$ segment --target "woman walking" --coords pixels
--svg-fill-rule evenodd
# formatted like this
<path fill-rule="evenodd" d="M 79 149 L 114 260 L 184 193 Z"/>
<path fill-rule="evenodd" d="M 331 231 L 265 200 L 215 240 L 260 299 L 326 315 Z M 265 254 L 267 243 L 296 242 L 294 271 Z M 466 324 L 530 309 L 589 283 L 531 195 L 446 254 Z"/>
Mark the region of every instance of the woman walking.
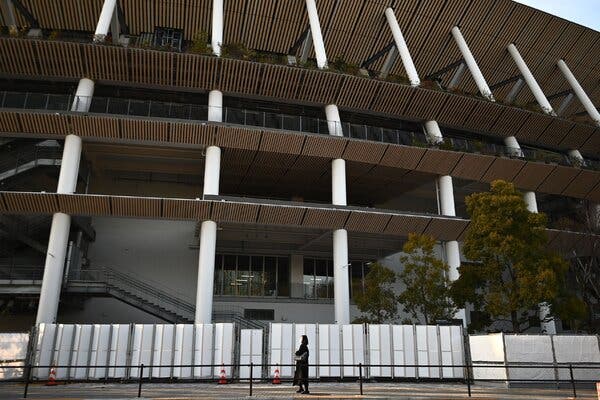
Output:
<path fill-rule="evenodd" d="M 308 385 L 309 363 L 308 339 L 306 335 L 302 335 L 301 342 L 299 349 L 295 352 L 296 368 L 294 378 L 293 385 L 299 385 L 299 389 L 296 393 L 309 394 Z"/>

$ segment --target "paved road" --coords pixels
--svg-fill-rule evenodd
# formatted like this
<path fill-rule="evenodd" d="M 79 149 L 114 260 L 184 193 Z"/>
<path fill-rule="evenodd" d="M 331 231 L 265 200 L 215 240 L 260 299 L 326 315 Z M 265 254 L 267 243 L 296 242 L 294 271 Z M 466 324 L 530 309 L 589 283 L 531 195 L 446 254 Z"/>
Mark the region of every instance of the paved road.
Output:
<path fill-rule="evenodd" d="M 359 396 L 359 386 L 354 383 L 316 383 L 311 386 L 311 395 L 297 395 L 294 388 L 287 384 L 278 386 L 267 384 L 254 384 L 253 398 L 262 399 L 390 399 L 418 400 L 467 399 L 467 387 L 462 384 L 369 383 L 364 385 L 364 396 Z M 128 399 L 137 398 L 137 384 L 124 384 L 78 383 L 49 387 L 38 384 L 30 385 L 28 398 L 37 399 Z M 223 400 L 249 398 L 248 384 L 219 385 L 213 384 L 143 384 L 142 398 L 167 400 L 174 399 L 218 399 Z M 570 389 L 557 390 L 548 388 L 507 388 L 501 385 L 473 386 L 473 399 L 522 400 L 532 400 L 569 399 L 573 395 Z M 22 398 L 24 385 L 1 383 L 0 388 L 0 400 Z M 595 393 L 591 390 L 578 390 L 578 399 L 597 400 Z"/>

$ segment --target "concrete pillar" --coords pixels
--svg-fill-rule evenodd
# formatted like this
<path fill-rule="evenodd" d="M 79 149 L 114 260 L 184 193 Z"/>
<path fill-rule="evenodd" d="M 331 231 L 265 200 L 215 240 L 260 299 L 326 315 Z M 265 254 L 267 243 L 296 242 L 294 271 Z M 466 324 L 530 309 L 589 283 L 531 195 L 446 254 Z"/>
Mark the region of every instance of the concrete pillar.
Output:
<path fill-rule="evenodd" d="M 217 225 L 214 221 L 206 220 L 201 224 L 198 260 L 198 271 L 196 301 L 195 319 L 195 323 L 212 323 L 212 311 L 214 283 L 214 274 L 217 232 Z M 221 152 L 220 147 L 214 146 L 208 146 L 205 152 L 205 167 L 204 176 L 203 195 L 219 195 L 219 189 Z M 208 121 L 222 122 L 222 92 L 216 90 L 209 92 L 208 107 Z"/>
<path fill-rule="evenodd" d="M 504 137 L 504 142 L 507 149 L 508 154 L 515 157 L 524 157 L 524 154 L 517 140 L 514 136 Z"/>
<path fill-rule="evenodd" d="M 579 99 L 591 118 L 597 126 L 600 126 L 600 114 L 596 108 L 593 104 L 591 100 L 577 80 L 567 65 L 564 60 L 559 60 L 557 64 L 559 68 L 563 74 L 576 95 Z"/>
<path fill-rule="evenodd" d="M 430 121 L 425 122 L 425 132 L 427 136 L 429 141 L 434 144 L 442 143 L 444 139 L 442 133 L 438 124 L 437 121 L 432 120 Z"/>
<path fill-rule="evenodd" d="M 379 77 L 381 79 L 386 79 L 388 76 L 391 69 L 395 63 L 398 55 L 398 51 L 396 47 L 392 47 L 389 51 L 387 55 L 383 65 L 380 72 Z"/>
<path fill-rule="evenodd" d="M 346 229 L 338 229 L 333 232 L 333 244 L 334 284 L 335 324 L 350 324 L 349 286 L 348 267 L 349 263 L 348 256 L 348 238 Z"/>
<path fill-rule="evenodd" d="M 212 27 L 211 42 L 212 50 L 215 55 L 220 56 L 221 54 L 221 47 L 223 42 L 224 20 L 224 0 L 213 0 L 212 17 Z"/>
<path fill-rule="evenodd" d="M 525 62 L 519 52 L 515 45 L 511 43 L 508 47 L 509 54 L 511 55 L 524 79 L 531 90 L 539 105 L 544 112 L 549 115 L 556 116 L 556 115 L 550 103 Z"/>
<path fill-rule="evenodd" d="M 118 10 L 116 5 L 113 12 L 113 15 L 110 26 L 110 29 L 112 37 L 112 43 L 115 44 L 119 44 L 121 28 L 118 16 Z"/>
<path fill-rule="evenodd" d="M 568 153 L 569 157 L 576 160 L 579 164 L 579 166 L 585 166 L 586 164 L 584 159 L 582 155 L 579 150 L 575 149 L 571 150 L 569 150 Z"/>
<path fill-rule="evenodd" d="M 302 46 L 300 56 L 300 63 L 305 64 L 307 61 L 310 50 L 313 46 L 312 34 L 310 28 L 309 29 L 306 38 Z"/>
<path fill-rule="evenodd" d="M 402 33 L 392 8 L 387 8 L 385 11 L 385 15 L 393 36 L 397 48 L 411 86 L 420 86 L 420 80 L 415 66 Z"/>
<path fill-rule="evenodd" d="M 98 21 L 94 35 L 94 42 L 103 42 L 108 34 L 112 19 L 114 15 L 117 0 L 104 0 L 103 6 Z"/>
<path fill-rule="evenodd" d="M 4 21 L 5 26 L 12 27 L 16 28 L 17 22 L 16 24 L 15 12 L 13 4 L 11 0 L 0 0 L 0 8 L 4 17 Z"/>
<path fill-rule="evenodd" d="M 36 319 L 36 324 L 43 323 L 55 323 L 57 314 L 66 257 L 71 220 L 69 215 L 62 213 L 57 213 L 53 215 L 49 239 L 39 303 Z M 66 194 L 73 194 L 76 190 L 82 146 L 82 139 L 75 135 L 67 135 L 65 139 L 57 188 L 57 193 Z M 72 107 L 72 111 L 88 112 L 94 89 L 94 82 L 85 78 L 80 80 Z"/>
<path fill-rule="evenodd" d="M 346 177 L 345 160 L 341 159 L 336 159 L 332 161 L 332 204 L 336 205 L 347 206 L 346 189 Z"/>
<path fill-rule="evenodd" d="M 538 210 L 536 197 L 535 192 L 531 191 L 525 191 L 523 197 L 525 202 L 527 206 L 528 211 L 532 213 L 538 213 Z"/>
<path fill-rule="evenodd" d="M 466 65 L 463 61 L 457 68 L 452 77 L 448 85 L 448 89 L 452 90 L 453 89 L 459 86 L 460 82 L 462 79 L 464 75 L 464 73 L 466 69 Z"/>
<path fill-rule="evenodd" d="M 491 101 L 495 101 L 492 93 L 481 71 L 464 38 L 459 28 L 456 25 L 452 30 L 452 34 L 464 59 L 466 64 L 470 71 L 481 94 L 481 95 Z"/>
<path fill-rule="evenodd" d="M 441 215 L 448 216 L 456 216 L 455 207 L 453 188 L 453 182 L 451 176 L 445 175 L 438 178 L 439 195 L 440 207 L 440 211 Z"/>
<path fill-rule="evenodd" d="M 327 68 L 327 58 L 323 39 L 320 24 L 318 13 L 315 0 L 306 0 L 306 5 L 309 21 L 310 26 L 310 30 L 312 37 L 317 63 L 318 68 L 323 69 Z"/>
<path fill-rule="evenodd" d="M 523 88 L 525 84 L 525 82 L 523 78 L 518 78 L 518 79 L 515 83 L 507 96 L 506 95 L 505 101 L 508 103 L 513 103 Z"/>
<path fill-rule="evenodd" d="M 569 93 L 562 102 L 557 111 L 557 116 L 562 116 L 570 105 L 575 96 L 574 95 L 573 93 Z"/>
<path fill-rule="evenodd" d="M 217 227 L 216 223 L 207 219 L 201 223 L 199 250 L 197 288 L 195 318 L 195 323 L 212 323 L 212 311 L 214 278 L 215 256 Z"/>
<path fill-rule="evenodd" d="M 333 136 L 343 136 L 343 131 L 341 123 L 341 120 L 338 108 L 335 104 L 330 104 L 325 107 L 326 117 L 328 126 L 329 134 Z"/>

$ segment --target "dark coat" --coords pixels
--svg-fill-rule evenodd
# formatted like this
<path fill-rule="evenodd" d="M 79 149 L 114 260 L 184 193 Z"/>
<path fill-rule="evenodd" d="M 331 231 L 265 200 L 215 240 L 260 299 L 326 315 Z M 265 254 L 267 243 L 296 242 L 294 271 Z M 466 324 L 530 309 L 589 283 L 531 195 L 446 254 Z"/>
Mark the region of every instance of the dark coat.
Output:
<path fill-rule="evenodd" d="M 308 359 L 309 355 L 309 351 L 307 345 L 301 344 L 298 350 L 295 354 L 296 356 L 300 356 L 306 353 L 305 361 L 296 361 L 296 368 L 294 376 L 293 385 L 299 385 L 303 383 L 308 380 L 309 374 L 309 363 Z"/>

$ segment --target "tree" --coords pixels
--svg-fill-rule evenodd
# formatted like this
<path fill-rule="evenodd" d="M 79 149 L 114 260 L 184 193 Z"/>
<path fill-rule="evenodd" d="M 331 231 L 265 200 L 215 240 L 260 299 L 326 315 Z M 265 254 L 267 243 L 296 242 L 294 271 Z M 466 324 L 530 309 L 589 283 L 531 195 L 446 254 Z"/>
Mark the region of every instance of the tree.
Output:
<path fill-rule="evenodd" d="M 365 285 L 363 291 L 358 290 L 354 292 L 354 299 L 358 308 L 363 314 L 352 322 L 356 323 L 366 323 L 379 324 L 392 321 L 397 316 L 397 298 L 392 287 L 396 280 L 396 275 L 392 270 L 379 263 L 371 263 L 369 271 L 365 277 Z"/>
<path fill-rule="evenodd" d="M 448 276 L 449 266 L 434 255 L 435 238 L 427 235 L 409 234 L 408 241 L 403 245 L 403 250 L 406 255 L 401 257 L 403 264 L 403 270 L 399 275 L 401 282 L 407 287 L 399 297 L 399 300 L 403 306 L 404 310 L 414 318 L 418 320 L 420 315 L 424 317 L 425 323 L 429 324 L 442 319 L 448 320 L 453 318 L 456 310 L 450 295 L 450 282 Z"/>
<path fill-rule="evenodd" d="M 565 261 L 558 256 L 547 251 L 547 237 L 545 231 L 547 220 L 545 214 L 529 212 L 522 195 L 511 183 L 499 180 L 492 182 L 490 191 L 471 195 L 466 198 L 467 209 L 471 219 L 464 244 L 464 255 L 477 264 L 464 264 L 460 269 L 460 277 L 453 286 L 453 296 L 458 305 L 464 306 L 468 302 L 474 305 L 475 309 L 487 315 L 494 321 L 509 318 L 514 332 L 521 332 L 523 324 L 528 324 L 530 311 L 543 302 L 551 302 L 559 293 L 559 284 L 568 267 Z"/>

